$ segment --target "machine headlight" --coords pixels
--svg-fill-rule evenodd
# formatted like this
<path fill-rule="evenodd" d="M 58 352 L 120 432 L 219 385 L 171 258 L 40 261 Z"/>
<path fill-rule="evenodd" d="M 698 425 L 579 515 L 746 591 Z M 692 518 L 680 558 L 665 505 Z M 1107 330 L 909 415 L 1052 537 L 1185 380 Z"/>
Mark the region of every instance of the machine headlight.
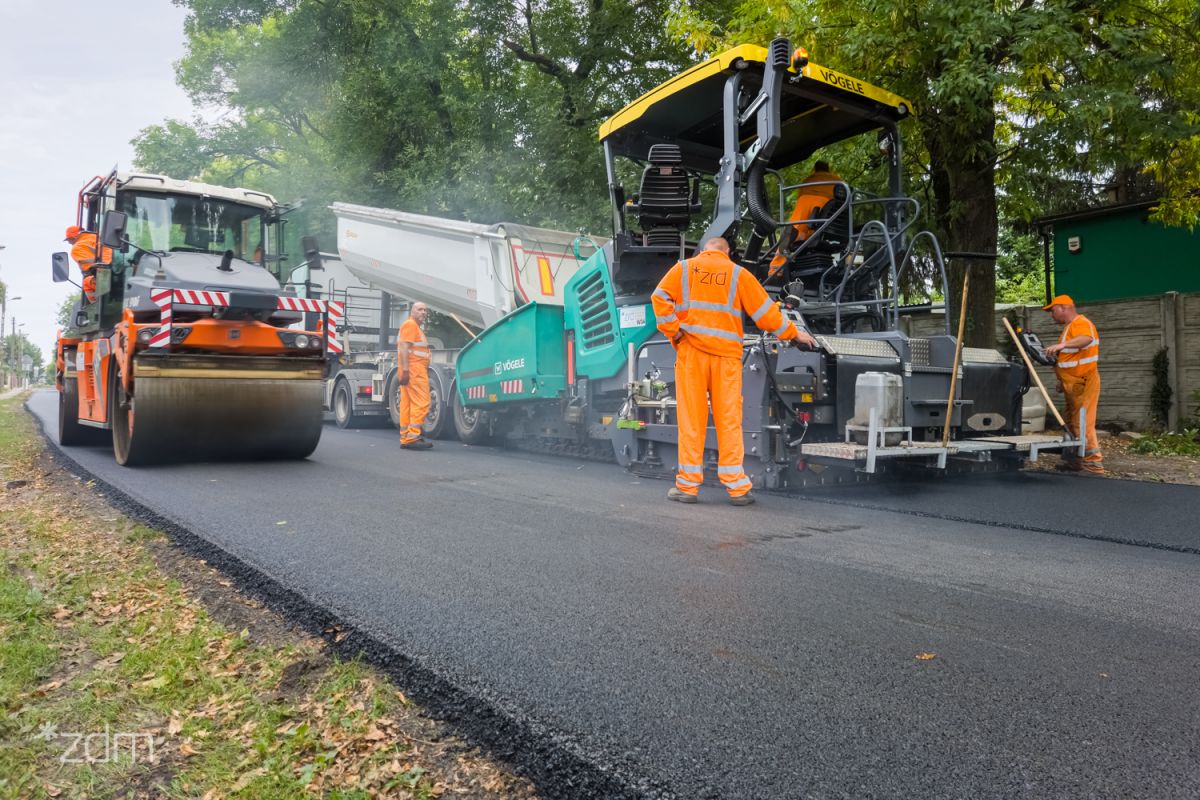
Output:
<path fill-rule="evenodd" d="M 309 337 L 304 334 L 298 334 L 295 338 L 294 342 L 296 347 L 300 348 L 304 348 L 308 347 L 309 343 Z"/>
<path fill-rule="evenodd" d="M 142 344 L 148 343 L 152 337 L 157 332 L 157 328 L 144 328 L 138 331 L 137 338 L 138 342 Z"/>
<path fill-rule="evenodd" d="M 320 338 L 315 337 L 310 340 L 309 346 L 313 349 L 317 349 L 321 347 L 322 343 Z"/>

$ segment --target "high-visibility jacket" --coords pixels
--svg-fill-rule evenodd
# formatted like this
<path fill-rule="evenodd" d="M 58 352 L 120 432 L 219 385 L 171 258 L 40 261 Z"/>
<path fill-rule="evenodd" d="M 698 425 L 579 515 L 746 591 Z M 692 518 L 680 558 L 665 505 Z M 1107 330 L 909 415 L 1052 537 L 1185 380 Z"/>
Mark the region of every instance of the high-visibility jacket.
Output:
<path fill-rule="evenodd" d="M 1075 377 L 1084 377 L 1098 368 L 1099 354 L 1099 339 L 1098 332 L 1093 323 L 1082 315 L 1078 315 L 1064 327 L 1059 343 L 1063 343 L 1079 336 L 1089 336 L 1093 340 L 1083 348 L 1064 348 L 1057 353 L 1055 367 L 1057 374 Z"/>
<path fill-rule="evenodd" d="M 741 358 L 743 351 L 743 315 L 747 315 L 757 327 L 782 339 L 794 339 L 800 334 L 794 324 L 784 317 L 777 304 L 770 299 L 761 285 L 753 276 L 720 251 L 707 250 L 694 257 L 677 263 L 669 270 L 653 293 L 652 300 L 658 329 L 671 341 L 681 332 L 696 348 L 714 355 Z"/>
<path fill-rule="evenodd" d="M 96 234 L 89 232 L 83 232 L 76 239 L 71 251 L 71 257 L 76 261 L 84 275 L 91 275 L 97 263 L 97 248 L 98 242 Z M 103 259 L 102 263 L 112 263 L 112 249 L 105 247 L 102 251 Z"/>
<path fill-rule="evenodd" d="M 835 187 L 834 183 L 825 183 L 821 185 L 800 187 L 800 191 L 805 195 L 814 195 L 823 197 L 827 200 L 833 199 Z M 805 184 L 817 182 L 840 182 L 844 179 L 836 173 L 823 171 L 819 172 L 814 171 L 801 182 Z"/>
<path fill-rule="evenodd" d="M 824 183 L 820 185 L 798 187 L 799 194 L 789 219 L 791 221 L 813 219 L 816 212 L 834 198 L 835 185 L 831 183 Z M 814 171 L 804 179 L 803 183 L 831 181 L 843 181 L 840 176 L 832 172 L 818 172 Z M 796 241 L 802 241 L 811 236 L 817 225 L 795 224 Z M 772 269 L 771 276 L 775 274 L 776 269 L 785 263 L 784 253 L 777 253 L 770 265 Z"/>
<path fill-rule="evenodd" d="M 431 359 L 431 351 L 424 334 L 415 319 L 410 318 L 401 325 L 399 330 L 398 343 L 409 343 L 409 358 L 427 362 Z"/>

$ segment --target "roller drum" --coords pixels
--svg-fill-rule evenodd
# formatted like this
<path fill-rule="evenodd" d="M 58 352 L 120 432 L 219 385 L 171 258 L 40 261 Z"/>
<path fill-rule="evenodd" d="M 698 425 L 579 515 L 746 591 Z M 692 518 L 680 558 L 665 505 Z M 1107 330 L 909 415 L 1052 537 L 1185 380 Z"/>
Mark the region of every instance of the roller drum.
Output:
<path fill-rule="evenodd" d="M 114 407 L 114 451 L 119 463 L 127 465 L 188 461 L 300 459 L 312 454 L 319 441 L 323 422 L 321 367 L 278 358 L 165 357 L 139 358 L 135 362 L 134 397 L 128 401 L 118 395 Z"/>

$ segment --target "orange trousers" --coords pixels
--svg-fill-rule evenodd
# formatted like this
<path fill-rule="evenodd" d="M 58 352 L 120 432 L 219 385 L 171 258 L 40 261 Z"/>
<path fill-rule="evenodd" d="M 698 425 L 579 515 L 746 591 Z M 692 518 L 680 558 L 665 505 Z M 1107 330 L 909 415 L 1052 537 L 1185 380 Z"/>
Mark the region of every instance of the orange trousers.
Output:
<path fill-rule="evenodd" d="M 742 435 L 742 359 L 712 355 L 693 346 L 686 333 L 678 346 L 675 371 L 678 430 L 678 466 L 676 487 L 683 492 L 695 495 L 703 481 L 704 448 L 710 403 L 716 431 L 718 447 L 718 476 L 731 497 L 743 496 L 751 490 L 751 483 L 743 469 L 744 446 Z"/>
<path fill-rule="evenodd" d="M 400 442 L 406 444 L 415 441 L 422 436 L 423 431 L 422 427 L 430 406 L 428 367 L 427 361 L 409 358 L 409 380 L 407 386 L 400 386 L 399 413 Z"/>
<path fill-rule="evenodd" d="M 1059 374 L 1057 379 L 1062 383 L 1066 404 L 1065 420 L 1072 436 L 1079 437 L 1079 408 L 1086 406 L 1086 415 L 1085 420 L 1086 452 L 1083 462 L 1084 468 L 1097 471 L 1103 469 L 1103 458 L 1095 427 L 1101 384 L 1099 369 L 1081 377 L 1064 374 Z"/>

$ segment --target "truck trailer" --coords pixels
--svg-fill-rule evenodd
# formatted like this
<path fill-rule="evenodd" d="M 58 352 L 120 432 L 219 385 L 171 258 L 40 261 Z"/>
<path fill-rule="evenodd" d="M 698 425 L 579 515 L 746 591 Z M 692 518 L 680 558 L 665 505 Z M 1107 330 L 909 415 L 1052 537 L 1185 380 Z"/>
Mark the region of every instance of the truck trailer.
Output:
<path fill-rule="evenodd" d="M 424 431 L 431 438 L 453 434 L 467 442 L 481 441 L 486 431 L 479 413 L 457 402 L 455 363 L 460 348 L 473 339 L 476 333 L 526 304 L 562 306 L 565 284 L 600 244 L 576 234 L 510 223 L 481 224 L 337 202 L 330 207 L 337 219 L 338 262 L 326 267 L 313 296 L 340 302 L 346 308 L 347 349 L 332 358 L 325 393 L 326 405 L 341 428 L 379 422 L 397 423 L 398 390 L 395 333 L 413 302 L 421 301 L 440 314 L 440 323 L 427 333 L 433 354 L 430 372 L 431 404 Z"/>

